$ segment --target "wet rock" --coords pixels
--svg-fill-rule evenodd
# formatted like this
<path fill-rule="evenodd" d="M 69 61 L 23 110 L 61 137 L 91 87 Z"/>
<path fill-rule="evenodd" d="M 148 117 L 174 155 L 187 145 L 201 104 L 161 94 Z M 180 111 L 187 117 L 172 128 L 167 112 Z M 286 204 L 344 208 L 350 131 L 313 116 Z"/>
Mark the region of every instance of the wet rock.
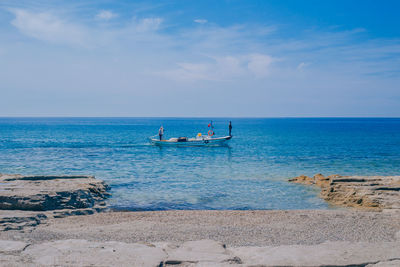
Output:
<path fill-rule="evenodd" d="M 289 179 L 289 182 L 305 184 L 311 185 L 316 183 L 315 182 L 313 178 L 303 175 L 296 177 L 292 179 Z"/>

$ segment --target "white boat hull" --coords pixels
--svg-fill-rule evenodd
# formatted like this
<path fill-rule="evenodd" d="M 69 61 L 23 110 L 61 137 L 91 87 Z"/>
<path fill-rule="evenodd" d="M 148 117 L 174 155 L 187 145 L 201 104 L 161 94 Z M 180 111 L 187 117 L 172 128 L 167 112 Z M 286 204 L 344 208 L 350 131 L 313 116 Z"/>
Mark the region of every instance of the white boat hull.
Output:
<path fill-rule="evenodd" d="M 188 141 L 180 141 L 179 142 L 177 138 L 172 138 L 168 140 L 161 140 L 154 138 L 149 138 L 151 143 L 155 145 L 166 146 L 211 146 L 220 145 L 224 144 L 232 138 L 232 136 L 224 136 L 226 137 L 221 137 L 213 138 L 209 137 L 199 138 L 190 138 L 186 140 Z"/>

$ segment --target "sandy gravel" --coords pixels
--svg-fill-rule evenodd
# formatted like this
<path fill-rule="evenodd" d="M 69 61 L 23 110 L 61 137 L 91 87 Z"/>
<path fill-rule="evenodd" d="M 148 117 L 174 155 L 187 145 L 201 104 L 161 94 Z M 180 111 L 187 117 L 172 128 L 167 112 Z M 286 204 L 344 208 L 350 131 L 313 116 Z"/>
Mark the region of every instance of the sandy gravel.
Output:
<path fill-rule="evenodd" d="M 46 224 L 39 225 L 31 232 L 6 231 L 0 233 L 0 239 L 25 240 L 35 243 L 51 240 L 68 239 L 84 239 L 94 241 L 120 241 L 129 243 L 166 241 L 179 243 L 190 240 L 211 239 L 221 241 L 230 246 L 264 246 L 268 245 L 317 244 L 327 241 L 373 242 L 394 241 L 396 233 L 400 231 L 400 217 L 389 213 L 367 212 L 362 212 L 351 210 L 300 210 L 296 211 L 167 211 L 145 212 L 112 212 L 81 216 L 73 216 L 48 220 Z"/>

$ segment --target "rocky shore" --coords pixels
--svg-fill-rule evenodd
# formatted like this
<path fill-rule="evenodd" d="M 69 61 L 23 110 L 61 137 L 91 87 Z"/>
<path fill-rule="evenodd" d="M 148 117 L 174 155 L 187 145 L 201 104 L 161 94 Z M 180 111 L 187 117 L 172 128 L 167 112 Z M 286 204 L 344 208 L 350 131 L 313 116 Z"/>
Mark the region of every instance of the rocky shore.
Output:
<path fill-rule="evenodd" d="M 105 199 L 109 196 L 108 190 L 109 188 L 103 181 L 95 179 L 93 176 L 29 176 L 0 174 L 0 230 L 20 230 L 24 228 L 38 225 L 43 220 L 49 217 L 61 217 L 69 215 L 90 214 L 106 209 Z"/>
<path fill-rule="evenodd" d="M 1 188 L 0 199 L 0 210 L 20 210 L 41 211 L 67 209 L 71 209 L 92 208 L 96 206 L 105 206 L 105 198 L 109 195 L 107 192 L 108 187 L 103 181 L 97 180 L 92 176 L 33 176 L 11 175 L 0 175 L 0 184 Z"/>
<path fill-rule="evenodd" d="M 281 211 L 264 210 L 254 211 L 171 211 L 137 212 L 118 212 L 107 210 L 105 199 L 109 196 L 107 184 L 90 176 L 38 176 L 0 175 L 0 266 L 192 266 L 400 266 L 400 215 L 398 205 L 397 177 L 387 179 L 332 176 L 299 177 L 291 181 L 318 185 L 330 195 L 327 200 L 350 190 L 353 185 L 355 194 L 340 202 L 342 206 L 364 205 L 368 211 L 350 210 L 303 210 Z M 361 195 L 365 195 L 362 201 L 354 200 Z"/>
<path fill-rule="evenodd" d="M 381 211 L 385 209 L 389 209 L 400 210 L 400 176 L 342 176 L 338 175 L 324 176 L 321 174 L 317 174 L 312 177 L 302 175 L 289 180 L 290 182 L 316 186 L 321 188 L 320 196 L 328 202 L 334 205 L 346 207 L 351 207 L 359 209 L 368 210 Z"/>

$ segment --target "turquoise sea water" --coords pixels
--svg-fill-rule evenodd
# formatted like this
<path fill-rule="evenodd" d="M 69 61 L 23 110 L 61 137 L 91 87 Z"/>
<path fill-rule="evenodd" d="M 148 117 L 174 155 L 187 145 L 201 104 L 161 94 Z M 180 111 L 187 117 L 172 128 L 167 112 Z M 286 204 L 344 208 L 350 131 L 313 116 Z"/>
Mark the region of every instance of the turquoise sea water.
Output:
<path fill-rule="evenodd" d="M 159 126 L 164 125 L 166 137 L 194 136 L 199 132 L 206 133 L 209 119 L 137 118 L 0 118 L 0 173 L 43 174 L 88 174 L 107 181 L 112 187 L 110 205 L 118 209 L 141 210 L 186 209 L 302 209 L 329 208 L 318 196 L 318 191 L 310 187 L 288 183 L 287 179 L 301 174 L 312 175 L 316 173 L 356 175 L 400 175 L 400 119 L 318 118 L 296 119 L 251 119 L 223 118 L 213 119 L 216 135 L 227 135 L 228 121 L 232 120 L 234 137 L 226 147 L 159 147 L 148 144 L 147 137 L 157 134 Z"/>

